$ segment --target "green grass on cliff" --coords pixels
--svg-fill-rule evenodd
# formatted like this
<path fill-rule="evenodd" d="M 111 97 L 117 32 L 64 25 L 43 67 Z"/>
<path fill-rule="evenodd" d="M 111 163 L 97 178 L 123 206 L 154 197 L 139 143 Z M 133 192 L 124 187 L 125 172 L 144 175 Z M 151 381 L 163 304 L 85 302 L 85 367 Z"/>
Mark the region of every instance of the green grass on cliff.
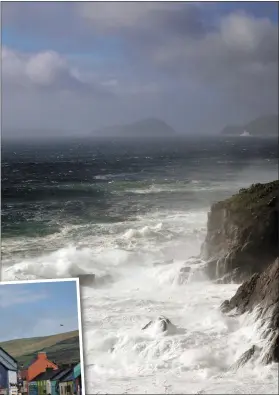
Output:
<path fill-rule="evenodd" d="M 277 209 L 279 189 L 279 181 L 277 180 L 264 184 L 252 184 L 249 188 L 240 190 L 238 194 L 234 195 L 223 202 L 225 206 L 230 212 L 234 214 L 235 221 L 239 224 L 241 224 L 246 228 L 254 227 L 259 220 L 261 224 L 259 228 L 265 229 L 264 228 L 269 225 L 272 213 Z"/>
<path fill-rule="evenodd" d="M 275 199 L 278 199 L 279 189 L 279 179 L 265 184 L 252 184 L 249 188 L 245 189 L 241 189 L 238 194 L 234 195 L 221 203 L 222 203 L 232 211 L 239 211 L 248 210 L 252 211 L 259 212 L 260 209 L 264 209 L 269 207 L 273 207 L 272 201 L 275 205 Z"/>
<path fill-rule="evenodd" d="M 231 214 L 235 214 L 235 219 L 238 223 L 242 223 L 248 226 L 253 224 L 255 218 L 268 218 L 267 213 L 268 214 L 275 210 L 278 203 L 279 185 L 279 179 L 265 184 L 254 184 L 245 189 L 241 189 L 238 193 L 227 199 L 216 204 L 216 208 L 226 208 Z"/>
<path fill-rule="evenodd" d="M 76 363 L 80 361 L 79 336 L 78 330 L 50 336 L 20 339 L 8 341 L 0 343 L 0 346 L 18 361 L 19 365 L 24 365 L 24 367 L 30 363 L 36 356 L 39 351 L 45 351 L 49 359 L 56 362 L 58 365 L 63 364 Z"/>

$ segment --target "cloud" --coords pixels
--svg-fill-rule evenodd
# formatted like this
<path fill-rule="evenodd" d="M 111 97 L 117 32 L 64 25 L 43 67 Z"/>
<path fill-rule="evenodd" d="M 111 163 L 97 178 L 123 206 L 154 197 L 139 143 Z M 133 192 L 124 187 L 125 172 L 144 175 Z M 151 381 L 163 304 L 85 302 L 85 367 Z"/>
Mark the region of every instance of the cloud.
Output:
<path fill-rule="evenodd" d="M 41 300 L 47 299 L 48 295 L 44 292 L 38 293 L 39 292 L 34 293 L 30 291 L 16 289 L 17 285 L 13 285 L 7 285 L 9 286 L 1 285 L 0 288 L 0 308 L 7 308 L 15 305 L 24 304 L 31 304 Z"/>
<path fill-rule="evenodd" d="M 183 130 L 187 121 L 187 130 L 207 128 L 213 132 L 229 122 L 245 122 L 258 115 L 278 110 L 278 24 L 269 18 L 253 14 L 253 4 L 236 3 L 225 12 L 218 12 L 219 3 L 119 2 L 33 3 L 3 3 L 3 27 L 7 26 L 26 43 L 42 47 L 29 53 L 5 47 L 3 55 L 3 86 L 9 88 L 4 91 L 3 118 L 6 124 L 45 125 L 65 128 L 82 125 L 87 128 L 94 129 L 111 124 L 131 121 L 148 116 L 157 116 L 172 124 L 175 129 Z M 246 12 L 240 9 L 245 6 Z"/>
<path fill-rule="evenodd" d="M 81 7 L 84 18 L 91 20 L 94 30 L 109 31 L 113 28 L 114 33 L 120 35 L 129 47 L 129 55 L 136 61 L 144 63 L 164 74 L 168 78 L 172 78 L 174 86 L 180 79 L 181 84 L 191 80 L 193 84 L 207 92 L 212 90 L 212 96 L 229 106 L 243 109 L 252 114 L 275 111 L 278 107 L 278 26 L 266 17 L 259 18 L 245 12 L 236 10 L 224 15 L 210 23 L 206 19 L 206 12 L 208 5 L 157 3 L 126 3 L 106 3 L 83 3 Z"/>
<path fill-rule="evenodd" d="M 34 89 L 58 91 L 72 91 L 76 92 L 97 94 L 101 95 L 110 93 L 95 82 L 90 79 L 88 75 L 84 74 L 78 69 L 73 67 L 68 63 L 67 59 L 56 52 L 52 50 L 29 54 L 24 53 L 4 47 L 2 49 L 2 79 L 4 86 L 30 89 Z"/>
<path fill-rule="evenodd" d="M 152 51 L 151 58 L 158 66 L 162 66 L 170 69 L 184 71 L 184 73 L 190 72 L 204 82 L 204 78 L 209 79 L 222 79 L 231 74 L 239 74 L 240 71 L 246 74 L 251 71 L 260 73 L 265 71 L 265 68 L 271 64 L 276 65 L 278 62 L 278 27 L 269 20 L 256 18 L 247 15 L 243 13 L 233 13 L 222 18 L 214 30 L 208 32 L 198 39 L 186 37 L 173 36 L 167 41 L 160 44 Z"/>
<path fill-rule="evenodd" d="M 264 88 L 266 100 L 269 91 L 269 103 L 276 104 L 278 73 L 278 25 L 267 18 L 257 18 L 242 11 L 236 11 L 223 15 L 217 20 L 210 23 L 206 20 L 206 12 L 208 5 L 157 3 L 153 2 L 147 3 L 106 3 L 88 3 L 80 4 L 80 12 L 87 22 L 91 21 L 93 30 L 112 31 L 120 36 L 129 47 L 129 54 L 137 60 L 142 59 L 145 64 L 149 63 L 154 68 L 169 75 L 173 78 L 193 79 L 196 84 L 210 87 L 220 91 L 224 89 L 231 90 L 232 98 L 243 96 L 243 103 L 252 95 L 261 94 Z"/>
<path fill-rule="evenodd" d="M 236 11 L 223 16 L 212 24 L 206 23 L 204 7 L 188 4 L 153 3 L 116 3 L 89 3 L 80 4 L 80 13 L 87 21 L 91 21 L 93 29 L 105 31 L 112 29 L 124 39 L 130 46 L 131 54 L 140 53 L 144 61 L 148 60 L 157 68 L 174 75 L 178 72 L 185 77 L 190 75 L 199 83 L 226 82 L 232 77 L 246 79 L 248 74 L 256 80 L 260 78 L 276 77 L 276 69 L 278 62 L 278 25 L 267 18 L 257 18 L 244 12 Z M 125 29 L 129 27 L 129 35 Z"/>
<path fill-rule="evenodd" d="M 128 27 L 134 28 L 137 26 L 145 26 L 147 19 L 150 23 L 150 14 L 166 10 L 170 10 L 174 6 L 168 2 L 82 2 L 76 6 L 80 16 L 89 21 L 94 25 L 94 29 L 104 31 L 110 31 L 116 29 Z"/>

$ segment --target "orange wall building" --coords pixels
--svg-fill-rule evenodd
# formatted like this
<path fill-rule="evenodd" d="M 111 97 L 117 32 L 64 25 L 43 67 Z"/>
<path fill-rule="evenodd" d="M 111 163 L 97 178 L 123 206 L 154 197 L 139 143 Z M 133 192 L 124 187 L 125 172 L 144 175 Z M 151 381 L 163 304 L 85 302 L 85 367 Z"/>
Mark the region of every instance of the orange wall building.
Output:
<path fill-rule="evenodd" d="M 26 379 L 28 382 L 30 381 L 41 373 L 45 372 L 47 368 L 51 368 L 55 370 L 58 369 L 58 366 L 52 362 L 47 359 L 47 356 L 45 352 L 39 352 L 37 356 L 37 359 L 31 363 L 27 369 Z"/>

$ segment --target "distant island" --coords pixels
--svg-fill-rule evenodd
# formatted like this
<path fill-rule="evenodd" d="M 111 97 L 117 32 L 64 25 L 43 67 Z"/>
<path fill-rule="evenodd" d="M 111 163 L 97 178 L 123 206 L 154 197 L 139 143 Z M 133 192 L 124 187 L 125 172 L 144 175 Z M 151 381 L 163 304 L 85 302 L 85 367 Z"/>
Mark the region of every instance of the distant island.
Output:
<path fill-rule="evenodd" d="M 231 125 L 227 126 L 223 129 L 221 133 L 226 135 L 253 136 L 263 137 L 264 136 L 278 136 L 278 115 L 266 115 L 257 118 L 244 125 Z"/>
<path fill-rule="evenodd" d="M 173 128 L 163 121 L 158 119 L 153 118 L 149 118 L 145 119 L 139 121 L 127 124 L 111 126 L 93 132 L 97 134 L 101 136 L 121 136 L 125 137 L 129 136 L 134 137 L 145 137 L 168 136 L 172 136 L 176 133 Z"/>

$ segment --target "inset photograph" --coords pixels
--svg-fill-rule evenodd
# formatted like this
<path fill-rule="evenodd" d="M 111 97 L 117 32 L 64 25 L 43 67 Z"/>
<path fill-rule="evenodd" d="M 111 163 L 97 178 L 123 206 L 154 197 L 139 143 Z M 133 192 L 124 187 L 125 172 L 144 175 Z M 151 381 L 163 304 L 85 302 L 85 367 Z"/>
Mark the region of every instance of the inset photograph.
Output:
<path fill-rule="evenodd" d="M 79 282 L 76 278 L 66 280 L 55 280 L 20 282 L 0 283 L 0 315 L 1 319 L 0 332 L 0 395 L 6 395 L 84 395 L 84 375 L 82 347 L 81 317 L 80 312 Z"/>

